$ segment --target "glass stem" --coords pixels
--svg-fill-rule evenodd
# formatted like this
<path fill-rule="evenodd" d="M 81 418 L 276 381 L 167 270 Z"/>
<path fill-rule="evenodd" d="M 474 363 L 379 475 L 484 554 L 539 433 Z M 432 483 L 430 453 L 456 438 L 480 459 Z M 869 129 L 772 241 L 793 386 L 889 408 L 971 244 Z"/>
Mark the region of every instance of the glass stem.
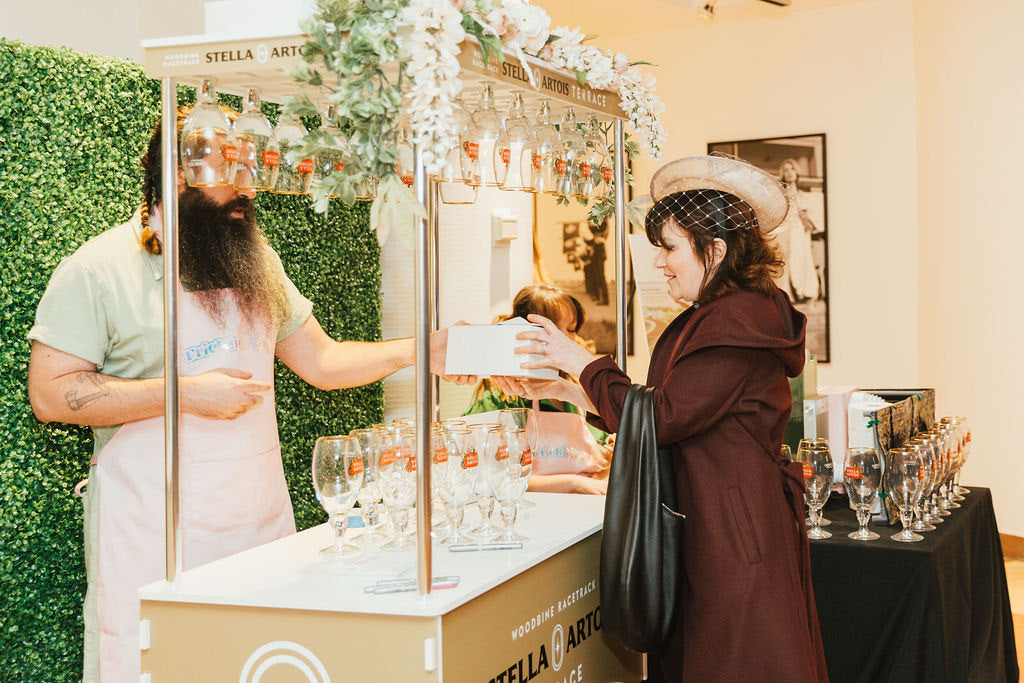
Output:
<path fill-rule="evenodd" d="M 911 508 L 905 507 L 899 507 L 899 513 L 903 529 L 902 533 L 905 535 L 909 535 L 909 521 L 911 517 Z"/>
<path fill-rule="evenodd" d="M 408 509 L 404 508 L 397 508 L 392 511 L 392 516 L 395 522 L 399 537 L 405 537 L 406 535 L 409 517 Z"/>
<path fill-rule="evenodd" d="M 516 503 L 501 503 L 501 514 L 502 520 L 506 528 L 506 535 L 511 536 L 514 532 L 514 528 L 517 516 L 518 506 Z"/>
<path fill-rule="evenodd" d="M 343 535 L 347 527 L 347 516 L 342 514 L 331 515 L 330 522 L 334 532 L 335 539 L 334 542 L 334 546 L 336 550 L 341 550 L 343 543 Z"/>
<path fill-rule="evenodd" d="M 864 506 L 858 506 L 857 511 L 857 517 L 859 525 L 859 533 L 865 534 L 870 515 L 870 512 L 868 508 Z"/>
<path fill-rule="evenodd" d="M 457 506 L 453 504 L 446 504 L 445 509 L 449 527 L 449 535 L 454 536 L 458 536 L 457 531 L 459 523 L 458 516 Z"/>
<path fill-rule="evenodd" d="M 492 527 L 491 518 L 493 514 L 495 502 L 495 498 L 489 495 L 481 498 L 480 506 L 482 518 L 481 528 L 488 528 Z"/>

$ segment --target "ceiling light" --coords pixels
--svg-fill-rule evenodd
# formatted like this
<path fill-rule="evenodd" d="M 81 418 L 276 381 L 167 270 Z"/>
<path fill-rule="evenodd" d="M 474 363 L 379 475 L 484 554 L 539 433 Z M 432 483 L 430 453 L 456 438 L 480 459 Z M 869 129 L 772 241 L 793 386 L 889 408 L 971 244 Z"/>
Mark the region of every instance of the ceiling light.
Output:
<path fill-rule="evenodd" d="M 713 21 L 715 17 L 715 7 L 717 0 L 707 0 L 699 12 L 700 17 L 708 21 Z"/>

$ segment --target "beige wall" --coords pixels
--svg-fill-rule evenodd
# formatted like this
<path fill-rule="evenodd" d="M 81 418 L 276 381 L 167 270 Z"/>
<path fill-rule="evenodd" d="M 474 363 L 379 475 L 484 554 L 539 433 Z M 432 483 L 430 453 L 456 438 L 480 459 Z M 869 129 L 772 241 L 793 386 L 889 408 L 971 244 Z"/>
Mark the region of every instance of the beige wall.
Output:
<path fill-rule="evenodd" d="M 1021 315 L 1021 254 L 1024 249 L 1024 218 L 1019 207 L 1024 149 L 1024 95 L 1019 86 L 1024 65 L 1019 34 L 1024 24 L 1024 4 L 1016 0 L 989 0 L 966 3 L 956 0 L 915 0 L 913 16 L 914 42 L 917 79 L 920 295 L 919 299 L 920 377 L 923 383 L 937 388 L 937 411 L 967 415 L 973 427 L 975 451 L 965 471 L 964 481 L 992 487 L 1001 532 L 1024 536 L 1024 499 L 1019 493 L 1024 474 L 1018 430 L 1022 419 L 1015 397 L 1024 383 L 1024 366 L 1021 357 L 1024 322 Z"/>
<path fill-rule="evenodd" d="M 667 105 L 666 124 L 668 139 L 663 160 L 705 152 L 707 142 L 825 132 L 827 136 L 828 217 L 832 363 L 819 366 L 819 383 L 870 386 L 911 386 L 918 382 L 917 269 L 916 132 L 910 0 L 874 0 L 786 14 L 784 20 L 759 18 L 698 24 L 656 34 L 608 39 L 628 55 L 657 63 L 658 92 Z M 643 159 L 635 174 L 645 184 L 658 164 Z"/>
<path fill-rule="evenodd" d="M 83 52 L 141 60 L 139 25 L 140 11 L 152 0 L 93 0 L 85 4 L 78 0 L 54 0 L 43 3 L 27 1 L 5 0 L 0 11 L 0 36 L 10 39 L 16 39 L 30 44 L 64 46 Z"/>

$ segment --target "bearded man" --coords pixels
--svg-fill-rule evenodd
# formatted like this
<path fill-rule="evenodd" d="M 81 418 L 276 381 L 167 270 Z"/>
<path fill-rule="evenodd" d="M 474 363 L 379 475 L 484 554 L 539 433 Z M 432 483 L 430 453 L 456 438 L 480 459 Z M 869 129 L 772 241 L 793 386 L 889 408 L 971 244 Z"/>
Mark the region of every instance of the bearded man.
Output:
<path fill-rule="evenodd" d="M 181 290 L 179 298 L 180 485 L 185 567 L 189 569 L 296 532 L 282 465 L 273 398 L 273 360 L 275 355 L 305 381 L 324 390 L 368 384 L 414 362 L 412 339 L 377 342 L 337 342 L 328 337 L 312 314 L 313 304 L 298 292 L 254 219 L 252 196 L 227 187 L 188 188 L 178 167 Z M 85 606 L 85 680 L 139 681 L 138 588 L 164 577 L 163 389 L 163 263 L 160 255 L 161 135 L 157 128 L 144 159 L 144 203 L 131 220 L 88 241 L 57 267 L 41 300 L 29 338 L 32 342 L 28 381 L 29 400 L 38 419 L 93 427 L 94 447 L 85 499 L 85 544 L 88 584 Z M 443 330 L 431 337 L 431 364 L 442 368 L 447 332 Z M 186 110 L 178 110 L 179 135 Z"/>

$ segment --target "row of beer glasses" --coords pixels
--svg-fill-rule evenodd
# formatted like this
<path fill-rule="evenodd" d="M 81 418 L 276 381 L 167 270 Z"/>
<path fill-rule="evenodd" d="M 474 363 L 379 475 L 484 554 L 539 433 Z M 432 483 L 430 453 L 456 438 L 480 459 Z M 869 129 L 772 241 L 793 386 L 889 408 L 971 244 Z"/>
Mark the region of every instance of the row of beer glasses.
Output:
<path fill-rule="evenodd" d="M 572 107 L 567 107 L 558 125 L 552 120 L 550 102 L 541 100 L 535 119 L 531 121 L 526 115 L 522 93 L 514 93 L 507 115 L 503 117 L 497 110 L 492 88 L 488 84 L 482 91 L 478 106 L 468 113 L 460 100 L 455 101 L 455 117 L 460 146 L 450 154 L 445 167 L 436 179 L 453 186 L 441 185 L 441 199 L 447 203 L 471 203 L 475 198 L 475 187 L 488 186 L 511 191 L 523 191 L 586 199 L 596 199 L 613 195 L 611 156 L 596 115 L 591 116 L 586 126 L 581 126 Z M 459 182 L 467 185 L 473 191 L 457 188 Z"/>
<path fill-rule="evenodd" d="M 289 150 L 309 132 L 296 115 L 283 113 L 276 127 L 272 127 L 261 109 L 260 89 L 249 87 L 242 103 L 242 111 L 233 122 L 227 110 L 218 103 L 214 85 L 211 79 L 203 79 L 197 93 L 197 102 L 183 122 L 179 151 L 186 183 L 199 187 L 230 186 L 241 192 L 268 191 L 279 194 L 308 194 L 314 177 L 323 178 L 344 167 L 343 155 L 347 144 L 344 134 L 330 122 L 334 120 L 334 107 L 329 107 L 320 129 L 325 141 L 333 141 L 333 145 L 312 158 L 293 161 L 288 158 Z M 377 180 L 369 178 L 358 181 L 356 199 L 371 200 L 376 196 Z"/>
<path fill-rule="evenodd" d="M 968 455 L 971 438 L 966 419 L 961 417 L 942 418 L 934 429 L 920 432 L 901 446 L 889 450 L 883 475 L 880 458 L 874 448 L 849 448 L 845 454 L 843 480 L 852 506 L 856 511 L 860 528 L 847 536 L 856 540 L 870 541 L 880 537 L 867 528 L 871 510 L 881 489 L 890 496 L 900 515 L 902 530 L 890 538 L 902 542 L 916 542 L 923 539 L 918 532 L 932 531 L 964 499 L 957 483 L 960 471 Z M 830 495 L 834 477 L 832 456 L 826 439 L 803 439 L 794 459 L 802 464 L 805 487 L 805 501 L 808 506 L 808 538 L 824 539 L 832 536 L 822 528 L 830 523 L 821 517 L 821 510 Z"/>
<path fill-rule="evenodd" d="M 469 425 L 457 419 L 430 426 L 430 457 L 432 497 L 444 502 L 445 516 L 432 530 L 445 546 L 476 542 L 521 542 L 527 539 L 515 531 L 517 514 L 532 471 L 533 450 L 536 446 L 536 426 L 530 409 L 513 409 L 499 413 L 501 422 Z M 358 552 L 359 547 L 343 539 L 349 513 L 357 501 L 365 528 L 358 542 L 388 550 L 403 550 L 416 545 L 412 517 L 417 501 L 416 451 L 418 435 L 412 418 L 399 418 L 392 422 L 350 432 L 347 436 L 319 437 L 314 448 L 312 474 L 317 499 L 328 514 L 335 534 L 334 543 L 322 551 L 325 555 L 340 556 Z M 464 527 L 465 507 L 474 500 L 480 504 L 481 524 L 473 531 Z M 503 527 L 496 527 L 491 520 L 495 502 L 499 505 Z M 380 517 L 382 503 L 390 519 L 390 532 Z"/>
<path fill-rule="evenodd" d="M 558 126 L 552 121 L 550 103 L 541 101 L 535 120 L 527 119 L 522 93 L 515 93 L 506 117 L 498 113 L 492 88 L 488 85 L 483 89 L 478 106 L 470 113 L 457 97 L 452 106 L 459 144 L 433 179 L 439 181 L 441 202 L 452 204 L 474 204 L 480 186 L 589 199 L 613 196 L 613 174 L 608 147 L 596 116 L 592 115 L 586 126 L 579 125 L 573 107 L 567 107 Z M 186 182 L 193 187 L 231 186 L 240 191 L 269 191 L 280 194 L 308 194 L 314 177 L 324 178 L 344 168 L 348 145 L 345 134 L 332 123 L 336 119 L 333 106 L 328 106 L 320 128 L 321 141 L 328 146 L 313 158 L 289 160 L 289 149 L 308 133 L 296 115 L 283 113 L 275 128 L 261 111 L 260 89 L 248 87 L 241 113 L 234 120 L 218 101 L 213 80 L 204 78 L 197 92 L 197 102 L 183 123 L 179 150 Z M 414 182 L 414 157 L 412 137 L 407 120 L 399 127 L 397 172 L 406 185 Z M 376 195 L 378 180 L 368 176 L 357 181 L 356 200 L 372 200 Z"/>

